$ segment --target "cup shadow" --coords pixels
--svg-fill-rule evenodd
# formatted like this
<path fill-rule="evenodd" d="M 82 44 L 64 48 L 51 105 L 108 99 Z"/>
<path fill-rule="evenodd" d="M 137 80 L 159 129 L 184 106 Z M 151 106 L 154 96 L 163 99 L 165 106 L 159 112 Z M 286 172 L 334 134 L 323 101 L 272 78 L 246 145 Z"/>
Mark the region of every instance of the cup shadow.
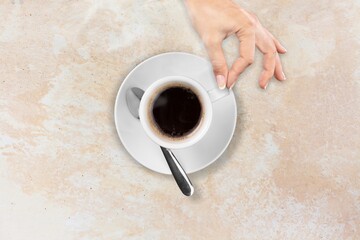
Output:
<path fill-rule="evenodd" d="M 199 186 L 198 188 L 196 183 L 202 183 L 206 182 L 208 178 L 217 172 L 224 171 L 226 167 L 226 165 L 230 162 L 232 158 L 236 153 L 237 146 L 241 143 L 242 135 L 245 125 L 245 117 L 244 117 L 246 113 L 242 111 L 242 101 L 239 96 L 235 93 L 235 97 L 237 105 L 237 116 L 236 125 L 235 129 L 234 134 L 229 145 L 225 151 L 220 157 L 219 159 L 206 168 L 198 172 L 193 173 L 189 175 L 195 188 L 194 195 L 190 197 L 193 201 L 197 201 L 204 198 L 202 193 L 203 191 Z M 210 191 L 212 190 L 207 190 Z"/>

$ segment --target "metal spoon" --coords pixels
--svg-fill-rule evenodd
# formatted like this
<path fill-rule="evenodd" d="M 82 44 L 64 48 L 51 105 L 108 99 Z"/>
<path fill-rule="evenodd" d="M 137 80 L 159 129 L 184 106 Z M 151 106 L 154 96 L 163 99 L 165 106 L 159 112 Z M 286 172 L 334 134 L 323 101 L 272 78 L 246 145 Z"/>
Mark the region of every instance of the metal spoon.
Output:
<path fill-rule="evenodd" d="M 194 188 L 191 182 L 186 173 L 170 149 L 165 148 L 161 146 L 160 147 L 169 167 L 176 182 L 183 194 L 187 196 L 191 196 L 194 192 Z M 139 110 L 140 101 L 144 93 L 142 89 L 135 87 L 128 90 L 127 91 L 126 99 L 128 107 L 131 113 L 135 118 L 140 119 L 138 110 Z"/>

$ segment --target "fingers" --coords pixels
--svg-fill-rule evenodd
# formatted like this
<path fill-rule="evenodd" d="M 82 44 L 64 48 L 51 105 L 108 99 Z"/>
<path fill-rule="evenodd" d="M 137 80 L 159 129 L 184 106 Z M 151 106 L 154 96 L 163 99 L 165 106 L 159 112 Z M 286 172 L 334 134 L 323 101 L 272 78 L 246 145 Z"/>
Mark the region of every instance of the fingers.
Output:
<path fill-rule="evenodd" d="M 259 84 L 262 88 L 266 89 L 270 80 L 273 76 L 279 80 L 284 80 L 286 79 L 283 71 L 280 59 L 278 52 L 283 53 L 287 51 L 267 30 L 263 28 L 263 31 L 259 32 L 256 44 L 260 51 L 264 54 L 263 59 L 263 69 L 260 76 L 259 80 Z"/>
<path fill-rule="evenodd" d="M 275 44 L 276 48 L 278 52 L 278 53 L 285 54 L 287 51 L 281 44 L 277 39 L 273 38 L 273 40 Z"/>
<path fill-rule="evenodd" d="M 286 80 L 285 74 L 284 74 L 282 66 L 279 55 L 277 54 L 276 53 L 275 64 L 275 70 L 274 74 L 275 78 L 281 81 Z"/>
<path fill-rule="evenodd" d="M 282 46 L 278 40 L 274 38 L 272 34 L 262 27 L 262 31 L 257 31 L 255 40 L 255 32 L 250 28 L 246 33 L 242 32 L 237 33 L 240 43 L 240 55 L 229 70 L 226 61 L 222 47 L 222 39 L 218 38 L 211 38 L 204 41 L 212 66 L 217 83 L 220 89 L 224 89 L 225 87 L 232 88 L 237 80 L 240 74 L 245 71 L 246 68 L 253 63 L 254 59 L 255 46 L 257 46 L 264 55 L 263 60 L 263 68 L 259 80 L 260 87 L 266 89 L 272 76 L 281 81 L 286 79 L 284 74 L 281 62 L 278 53 L 286 53 L 286 49 Z"/>
<path fill-rule="evenodd" d="M 248 32 L 250 33 L 244 34 L 238 35 L 238 36 L 240 43 L 240 55 L 238 59 L 234 62 L 229 72 L 227 84 L 227 86 L 230 90 L 233 87 L 240 74 L 250 65 L 252 64 L 254 60 L 255 44 L 255 34 L 252 32 Z"/>
<path fill-rule="evenodd" d="M 222 47 L 222 40 L 211 39 L 204 42 L 213 68 L 214 75 L 215 75 L 218 86 L 220 89 L 224 89 L 226 86 L 226 79 L 228 75 L 228 69 Z"/>
<path fill-rule="evenodd" d="M 283 45 L 282 47 L 282 45 L 270 32 L 266 29 L 265 29 L 267 33 L 271 38 L 273 40 L 275 45 L 278 52 L 279 53 L 283 54 L 287 52 L 287 51 Z"/>
<path fill-rule="evenodd" d="M 274 74 L 275 78 L 281 81 L 286 80 L 285 74 L 284 74 L 282 66 L 279 55 L 277 54 L 276 53 L 275 66 L 275 70 Z M 266 30 L 267 32 L 274 42 L 276 48 L 278 53 L 279 53 L 283 54 L 287 52 L 287 51 L 275 37 L 267 30 Z"/>
<path fill-rule="evenodd" d="M 263 69 L 260 76 L 259 80 L 259 84 L 261 88 L 266 89 L 270 80 L 274 74 L 275 69 L 275 65 L 276 55 L 277 55 L 276 51 L 271 51 L 264 53 L 263 62 Z"/>

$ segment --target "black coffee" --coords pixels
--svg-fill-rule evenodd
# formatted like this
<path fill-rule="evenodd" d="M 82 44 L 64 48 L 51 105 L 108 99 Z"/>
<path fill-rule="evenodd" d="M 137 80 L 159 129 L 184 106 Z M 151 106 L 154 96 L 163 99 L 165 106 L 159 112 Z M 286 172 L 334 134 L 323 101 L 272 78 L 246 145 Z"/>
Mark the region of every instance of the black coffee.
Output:
<path fill-rule="evenodd" d="M 181 137 L 185 136 L 190 133 L 196 128 L 200 121 L 201 117 L 202 109 L 200 101 L 197 96 L 190 88 L 179 86 L 172 86 L 163 91 L 155 98 L 152 110 L 153 116 L 155 123 L 160 131 L 166 135 L 173 138 Z"/>

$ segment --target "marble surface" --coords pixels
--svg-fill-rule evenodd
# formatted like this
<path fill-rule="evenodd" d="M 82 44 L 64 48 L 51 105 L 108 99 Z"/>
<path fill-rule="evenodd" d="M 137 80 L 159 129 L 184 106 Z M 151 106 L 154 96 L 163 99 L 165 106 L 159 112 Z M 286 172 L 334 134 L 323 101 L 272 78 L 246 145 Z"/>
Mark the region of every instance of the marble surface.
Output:
<path fill-rule="evenodd" d="M 256 80 L 261 66 L 261 56 L 257 53 L 255 63 L 241 77 L 235 89 L 238 106 L 238 122 L 235 135 L 229 148 L 219 161 L 202 171 L 191 175 L 197 193 L 191 198 L 181 196 L 171 177 L 152 172 L 137 164 L 127 153 L 119 140 L 114 126 L 113 111 L 115 97 L 124 77 L 136 64 L 153 55 L 169 51 L 184 51 L 207 57 L 203 45 L 192 28 L 181 0 L 156 1 L 110 0 L 49 1 L 2 0 L 0 6 L 0 240 L 41 239 L 174 239 L 360 239 L 360 0 L 330 1 L 297 1 L 269 0 L 241 1 L 242 6 L 256 13 L 266 27 L 284 43 L 289 52 L 282 58 L 288 81 L 282 83 L 273 81 L 266 92 L 258 88 Z M 224 44 L 229 61 L 237 56 L 237 41 L 231 38 Z"/>

